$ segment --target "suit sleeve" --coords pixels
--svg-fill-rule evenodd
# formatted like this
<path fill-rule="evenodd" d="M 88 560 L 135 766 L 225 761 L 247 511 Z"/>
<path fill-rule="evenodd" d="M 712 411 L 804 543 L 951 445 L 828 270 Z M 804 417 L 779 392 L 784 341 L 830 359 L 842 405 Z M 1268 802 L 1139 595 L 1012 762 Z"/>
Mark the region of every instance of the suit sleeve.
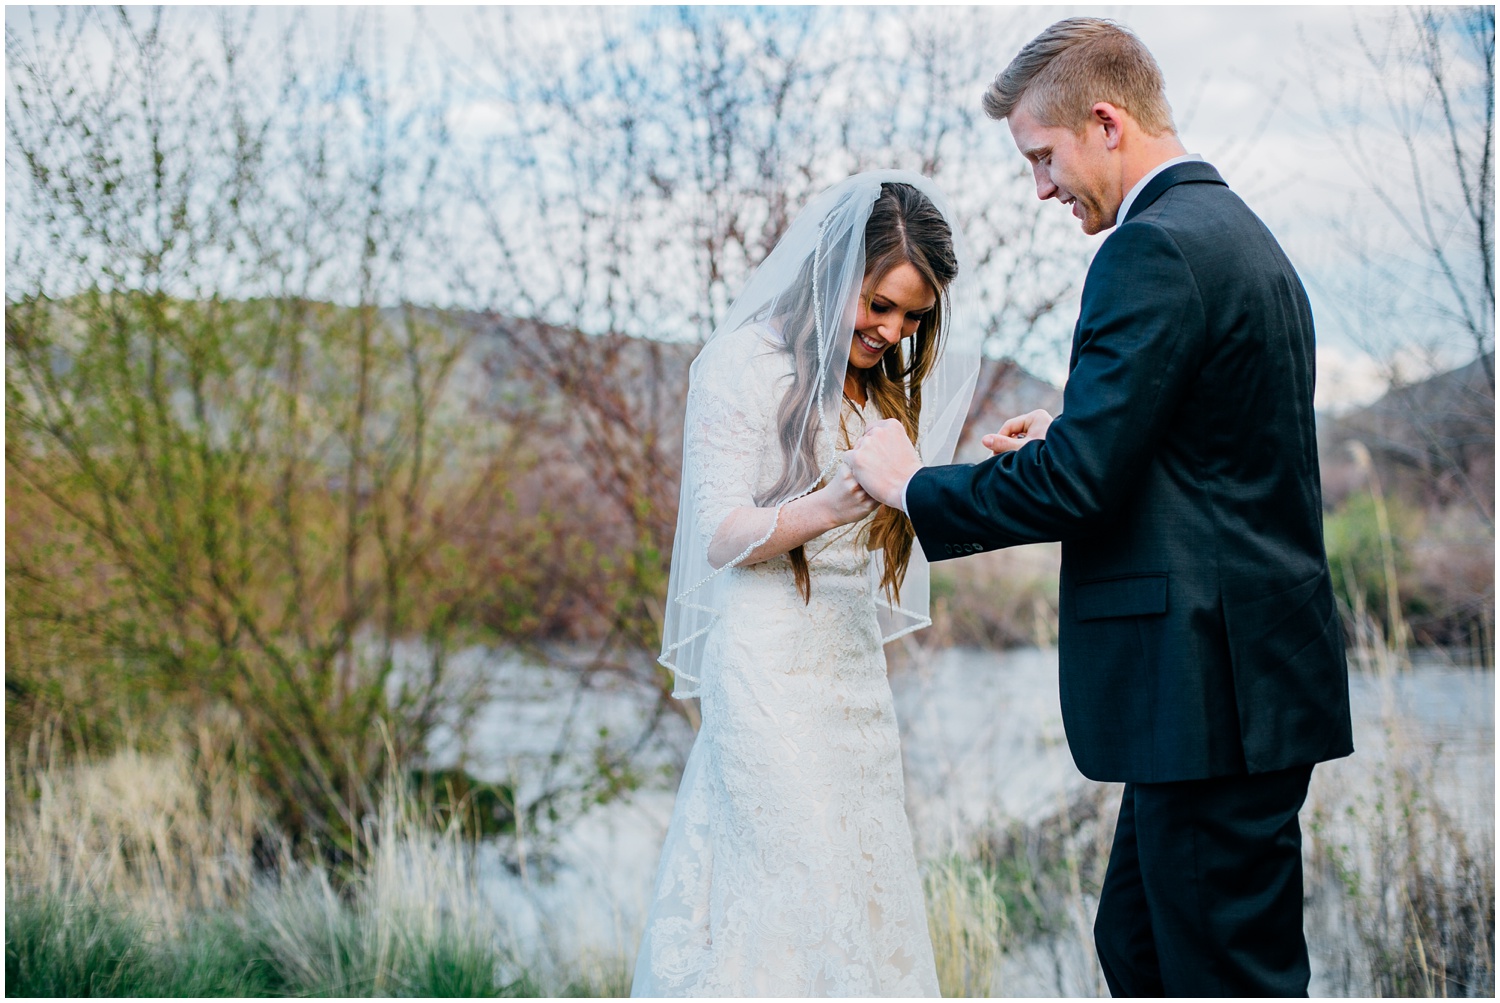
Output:
<path fill-rule="evenodd" d="M 1204 358 L 1205 316 L 1201 294 L 1190 266 L 1171 236 L 1159 226 L 1139 221 L 1122 226 L 1099 248 L 1086 280 L 1062 414 L 1050 426 L 1046 438 L 979 463 L 928 467 L 919 471 L 907 485 L 908 512 L 925 555 L 931 562 L 1020 544 L 1064 539 L 1079 534 L 1110 515 L 1148 465 Z"/>

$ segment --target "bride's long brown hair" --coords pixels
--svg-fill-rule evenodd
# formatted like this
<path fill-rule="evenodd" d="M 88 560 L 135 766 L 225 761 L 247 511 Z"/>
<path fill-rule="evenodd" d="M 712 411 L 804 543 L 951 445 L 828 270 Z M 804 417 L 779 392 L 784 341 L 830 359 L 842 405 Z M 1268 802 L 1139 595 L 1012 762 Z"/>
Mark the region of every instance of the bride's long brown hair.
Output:
<path fill-rule="evenodd" d="M 864 232 L 865 270 L 860 296 L 867 308 L 870 291 L 896 266 L 909 262 L 938 295 L 937 304 L 921 318 L 915 334 L 887 350 L 876 365 L 868 370 L 849 367 L 883 417 L 899 419 L 913 443 L 918 437 L 922 382 L 935 365 L 943 337 L 944 297 L 958 271 L 950 226 L 931 201 L 915 187 L 900 183 L 883 183 Z M 817 474 L 816 437 L 819 431 L 817 409 L 809 405 L 819 390 L 817 337 L 812 296 L 814 262 L 809 259 L 803 290 L 776 317 L 794 362 L 792 385 L 777 411 L 777 425 L 783 453 L 783 473 L 774 486 L 756 499 L 761 506 L 785 497 Z M 896 604 L 910 557 L 915 531 L 901 510 L 881 505 L 868 528 L 869 548 L 884 551 L 884 569 L 881 585 Z M 810 577 L 804 545 L 788 552 L 797 588 L 805 602 L 810 602 Z"/>

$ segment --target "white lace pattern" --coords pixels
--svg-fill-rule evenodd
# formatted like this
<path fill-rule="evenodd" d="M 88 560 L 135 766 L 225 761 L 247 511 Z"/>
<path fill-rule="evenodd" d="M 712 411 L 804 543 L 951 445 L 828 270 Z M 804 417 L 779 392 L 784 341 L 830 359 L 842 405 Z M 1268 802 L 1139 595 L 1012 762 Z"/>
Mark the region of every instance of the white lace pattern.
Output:
<path fill-rule="evenodd" d="M 702 726 L 686 766 L 664 848 L 631 993 L 637 996 L 937 996 L 938 987 L 922 891 L 905 810 L 899 739 L 870 575 L 864 520 L 808 542 L 812 602 L 803 604 L 786 557 L 722 571 L 723 615 L 708 629 L 701 686 Z M 771 410 L 791 372 L 786 357 L 762 344 L 759 352 L 696 378 L 688 399 L 686 460 L 708 465 L 692 472 L 706 537 L 729 510 L 749 504 L 777 478 L 780 458 Z M 846 407 L 847 432 L 855 439 L 876 412 Z M 819 440 L 820 462 L 847 444 Z"/>

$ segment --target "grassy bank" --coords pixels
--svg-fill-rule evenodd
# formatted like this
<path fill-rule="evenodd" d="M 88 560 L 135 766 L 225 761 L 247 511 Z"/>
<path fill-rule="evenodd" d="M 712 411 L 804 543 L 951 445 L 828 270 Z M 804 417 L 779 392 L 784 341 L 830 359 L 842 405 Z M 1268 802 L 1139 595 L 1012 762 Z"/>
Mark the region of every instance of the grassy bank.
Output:
<path fill-rule="evenodd" d="M 478 886 L 473 847 L 456 824 L 442 827 L 396 783 L 387 783 L 378 812 L 366 820 L 358 863 L 329 866 L 315 850 L 295 856 L 278 838 L 249 787 L 235 784 L 216 743 L 201 735 L 198 745 L 181 738 L 164 754 L 120 752 L 99 763 L 59 764 L 45 761 L 13 766 L 9 782 L 6 857 L 6 985 L 11 996 L 227 996 L 344 995 L 453 996 L 622 995 L 628 988 L 622 963 L 574 958 L 562 967 L 524 956 Z"/>
<path fill-rule="evenodd" d="M 622 996 L 629 989 L 618 966 L 583 967 L 558 984 L 518 967 L 513 957 L 496 943 L 485 943 L 457 924 L 444 924 L 435 937 L 429 931 L 375 918 L 345 903 L 334 912 L 290 921 L 286 908 L 251 909 L 195 915 L 192 923 L 171 935 L 139 916 L 130 904 L 116 900 L 24 895 L 6 898 L 6 982 L 9 995 L 30 997 L 119 996 L 209 997 L 360 996 L 467 997 Z M 296 904 L 294 896 L 281 906 Z"/>
<path fill-rule="evenodd" d="M 400 785 L 388 784 L 375 812 L 365 819 L 356 859 L 333 857 L 308 844 L 294 851 L 278 834 L 249 777 L 228 722 L 216 720 L 143 751 L 129 748 L 97 760 L 53 761 L 43 740 L 11 762 L 7 790 L 6 983 L 12 995 L 623 995 L 629 988 L 631 958 L 622 952 L 586 957 L 569 933 L 601 905 L 585 897 L 554 898 L 538 929 L 498 909 L 494 872 L 479 873 L 480 848 L 460 829 Z M 1332 995 L 1486 995 L 1494 992 L 1494 866 L 1492 822 L 1453 814 L 1475 781 L 1455 775 L 1454 758 L 1403 725 L 1400 700 L 1392 691 L 1373 734 L 1367 715 L 1357 757 L 1319 766 L 1303 817 L 1308 937 L 1319 991 Z M 1105 990 L 1093 953 L 1091 929 L 1118 808 L 1118 785 L 1087 785 L 1030 825 L 1002 819 L 923 865 L 929 924 L 944 995 L 1102 995 Z M 1399 654 L 1367 646 L 1356 651 L 1366 681 L 1398 678 Z M 628 910 L 620 914 L 621 944 L 633 947 Z"/>
<path fill-rule="evenodd" d="M 342 873 L 279 855 L 258 865 L 217 827 L 228 818 L 170 797 L 175 780 L 192 768 L 166 755 L 44 771 L 45 791 L 12 803 L 7 847 L 6 972 L 8 992 L 24 996 L 452 996 L 617 996 L 629 991 L 630 958 L 574 957 L 519 944 L 476 881 L 473 847 L 455 831 L 436 829 L 411 802 L 389 795 L 367 831 L 369 856 L 360 870 Z M 1477 996 L 1493 993 L 1494 863 L 1487 839 L 1456 827 L 1423 793 L 1423 779 L 1385 757 L 1373 769 L 1390 774 L 1389 785 L 1350 802 L 1332 771 L 1318 778 L 1305 819 L 1309 942 L 1325 991 L 1336 994 Z M 1118 787 L 1100 784 L 1032 826 L 1007 825 L 924 867 L 929 921 L 943 995 L 1103 994 L 1090 933 L 1118 802 Z M 136 785 L 109 815 L 61 817 L 80 803 L 68 788 L 101 792 L 99 774 L 131 777 Z M 155 830 L 173 833 L 167 841 L 145 841 L 147 830 L 129 827 L 147 802 L 168 811 Z M 197 859 L 196 869 L 168 866 L 167 856 L 217 842 L 221 851 Z M 114 853 L 95 853 L 108 831 Z"/>

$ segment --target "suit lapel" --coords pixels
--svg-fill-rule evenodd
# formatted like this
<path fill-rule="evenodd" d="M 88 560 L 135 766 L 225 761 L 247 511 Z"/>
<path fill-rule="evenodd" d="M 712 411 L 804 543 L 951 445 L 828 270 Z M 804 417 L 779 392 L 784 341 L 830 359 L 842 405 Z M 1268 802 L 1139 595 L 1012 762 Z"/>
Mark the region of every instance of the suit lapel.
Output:
<path fill-rule="evenodd" d="M 1133 202 L 1128 215 L 1121 223 L 1128 222 L 1156 200 L 1168 189 L 1178 184 L 1199 182 L 1206 183 L 1226 184 L 1215 168 L 1203 161 L 1188 161 L 1168 168 L 1157 175 L 1149 182 Z"/>

